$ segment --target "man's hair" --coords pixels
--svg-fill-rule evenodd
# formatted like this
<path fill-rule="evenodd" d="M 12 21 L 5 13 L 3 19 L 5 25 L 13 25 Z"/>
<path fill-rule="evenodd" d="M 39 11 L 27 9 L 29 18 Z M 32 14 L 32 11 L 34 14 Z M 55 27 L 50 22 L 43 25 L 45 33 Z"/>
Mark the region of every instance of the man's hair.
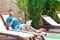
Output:
<path fill-rule="evenodd" d="M 13 11 L 12 9 L 9 9 L 8 12 Z"/>

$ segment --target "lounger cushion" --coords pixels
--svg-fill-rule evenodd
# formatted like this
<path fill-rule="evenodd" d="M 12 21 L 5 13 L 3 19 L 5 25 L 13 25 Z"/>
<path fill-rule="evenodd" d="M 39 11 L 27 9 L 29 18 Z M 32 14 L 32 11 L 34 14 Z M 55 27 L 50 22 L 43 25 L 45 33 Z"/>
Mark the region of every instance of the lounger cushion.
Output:
<path fill-rule="evenodd" d="M 22 37 L 33 37 L 35 35 L 32 34 L 20 32 L 14 31 L 6 30 L 4 31 L 0 31 L 0 33 L 2 33 L 14 35 Z"/>
<path fill-rule="evenodd" d="M 51 17 L 47 16 L 46 16 L 44 17 L 43 17 L 45 21 L 46 21 L 50 24 L 56 26 L 60 26 L 60 24 L 56 23 Z"/>

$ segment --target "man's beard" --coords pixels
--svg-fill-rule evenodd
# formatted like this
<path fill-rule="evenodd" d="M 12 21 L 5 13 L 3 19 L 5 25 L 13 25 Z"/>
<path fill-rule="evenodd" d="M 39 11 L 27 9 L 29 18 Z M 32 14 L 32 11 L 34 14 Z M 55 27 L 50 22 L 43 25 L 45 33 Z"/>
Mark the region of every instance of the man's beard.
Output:
<path fill-rule="evenodd" d="M 14 15 L 10 14 L 8 15 L 12 16 Z"/>

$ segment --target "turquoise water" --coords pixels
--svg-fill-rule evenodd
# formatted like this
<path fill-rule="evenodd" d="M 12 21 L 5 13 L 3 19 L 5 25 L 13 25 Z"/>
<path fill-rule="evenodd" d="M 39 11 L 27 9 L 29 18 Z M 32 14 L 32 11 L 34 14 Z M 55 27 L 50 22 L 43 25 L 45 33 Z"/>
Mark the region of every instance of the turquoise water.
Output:
<path fill-rule="evenodd" d="M 49 34 L 44 38 L 47 40 L 60 40 L 60 34 Z"/>

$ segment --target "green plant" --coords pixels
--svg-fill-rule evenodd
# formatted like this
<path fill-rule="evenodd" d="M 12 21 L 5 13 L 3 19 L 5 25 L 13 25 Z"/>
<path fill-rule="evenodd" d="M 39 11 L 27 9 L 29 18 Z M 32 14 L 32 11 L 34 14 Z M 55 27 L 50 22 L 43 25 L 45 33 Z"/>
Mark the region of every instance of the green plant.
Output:
<path fill-rule="evenodd" d="M 60 1 L 58 1 L 58 6 L 56 10 L 59 11 L 60 11 Z"/>
<path fill-rule="evenodd" d="M 43 21 L 41 20 L 41 15 L 42 13 L 41 12 L 42 12 L 42 9 L 45 1 L 44 0 L 28 0 L 28 13 L 29 13 L 29 16 L 28 16 L 31 20 L 34 20 L 32 21 L 32 26 L 37 29 L 39 28 L 39 22 Z M 41 20 L 41 21 L 40 21 Z"/>
<path fill-rule="evenodd" d="M 43 9 L 43 14 L 46 15 L 50 16 L 51 17 L 55 20 L 56 20 L 56 15 L 55 11 L 57 7 L 57 0 L 46 0 L 46 2 Z"/>

